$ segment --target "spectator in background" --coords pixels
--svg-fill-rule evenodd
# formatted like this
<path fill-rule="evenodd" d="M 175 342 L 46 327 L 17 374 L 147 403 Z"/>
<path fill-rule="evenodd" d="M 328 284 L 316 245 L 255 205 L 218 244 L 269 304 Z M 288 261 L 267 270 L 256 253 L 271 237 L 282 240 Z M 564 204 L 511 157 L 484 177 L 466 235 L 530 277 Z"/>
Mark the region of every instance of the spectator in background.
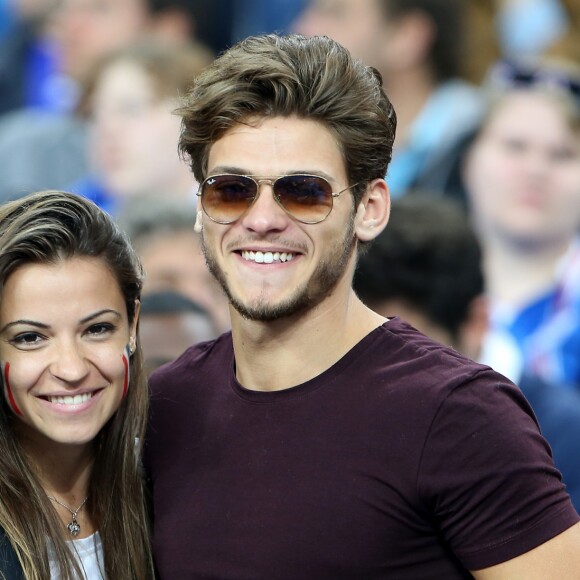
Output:
<path fill-rule="evenodd" d="M 310 0 L 308 7 L 294 23 L 295 31 L 308 35 L 327 35 L 344 45 L 355 57 L 376 68 L 381 74 L 398 116 L 398 129 L 393 159 L 389 169 L 388 181 L 392 196 L 396 197 L 413 187 L 439 190 L 444 169 L 440 162 L 465 130 L 473 126 L 481 111 L 481 99 L 477 88 L 460 79 L 468 14 L 465 0 Z"/>
<path fill-rule="evenodd" d="M 217 329 L 221 332 L 229 328 L 230 322 L 226 298 L 218 284 L 209 272 L 202 252 L 200 234 L 195 230 L 196 218 L 196 210 L 192 204 L 176 200 L 165 200 L 158 198 L 139 200 L 131 200 L 119 217 L 119 223 L 129 236 L 142 262 L 145 273 L 144 295 L 162 291 L 174 291 L 180 293 L 209 311 Z"/>
<path fill-rule="evenodd" d="M 450 200 L 438 199 L 431 195 L 418 195 L 414 193 L 392 202 L 390 223 L 359 262 L 355 276 L 354 287 L 361 299 L 370 307 L 383 316 L 399 316 L 430 337 L 457 350 L 473 359 L 477 359 L 487 327 L 487 315 L 480 246 L 464 212 Z M 537 377 L 526 375 L 518 383 L 534 410 L 543 433 L 551 445 L 556 465 L 560 470 L 576 509 L 580 509 L 580 462 L 578 458 L 578 442 L 580 438 L 580 394 L 552 387 Z"/>
<path fill-rule="evenodd" d="M 577 4 L 577 0 L 494 0 L 497 13 L 496 19 L 503 56 L 510 59 L 536 59 L 547 51 L 565 35 L 568 27 L 568 17 L 565 4 L 570 5 Z"/>
<path fill-rule="evenodd" d="M 480 359 L 517 382 L 524 371 L 532 372 L 550 383 L 580 387 L 580 244 L 578 238 L 580 219 L 580 77 L 569 76 L 568 71 L 546 67 L 519 69 L 504 63 L 491 74 L 497 89 L 487 114 L 466 154 L 463 175 L 471 215 L 483 248 L 485 276 L 490 307 L 490 330 Z"/>
<path fill-rule="evenodd" d="M 46 24 L 57 5 L 57 0 L 9 0 L 7 8 L 11 17 L 11 23 L 4 35 L 0 37 L 0 115 L 24 107 L 49 107 L 59 111 L 65 104 L 67 91 L 59 75 L 55 74 L 54 65 L 56 54 L 55 46 L 46 29 Z M 0 7 L 0 19 L 5 19 L 3 11 Z"/>
<path fill-rule="evenodd" d="M 359 262 L 354 279 L 355 290 L 364 303 L 383 316 L 398 315 L 432 338 L 476 360 L 487 329 L 487 305 L 484 296 L 484 282 L 481 263 L 481 248 L 462 208 L 450 200 L 438 198 L 430 192 L 422 194 L 414 191 L 407 196 L 393 201 L 389 225 Z"/>
<path fill-rule="evenodd" d="M 178 96 L 186 93 L 194 78 L 213 58 L 203 47 L 175 46 L 150 42 L 125 48 L 107 55 L 96 67 L 87 81 L 87 86 L 80 108 L 90 117 L 89 130 L 88 153 L 92 169 L 91 175 L 72 186 L 72 190 L 93 200 L 111 212 L 117 213 L 129 199 L 158 196 L 165 199 L 183 199 L 195 203 L 196 185 L 185 162 L 178 157 L 177 145 L 180 129 L 180 119 L 172 113 L 178 103 Z"/>
<path fill-rule="evenodd" d="M 47 69 L 47 78 L 52 79 L 64 76 L 73 82 L 58 84 L 58 86 L 74 87 L 65 99 L 66 106 L 54 106 L 49 103 L 40 104 L 39 109 L 24 108 L 30 103 L 22 102 L 20 108 L 0 119 L 0 158 L 4 164 L 0 177 L 0 200 L 13 198 L 38 189 L 52 188 L 63 189 L 85 176 L 88 169 L 86 154 L 86 128 L 84 122 L 70 111 L 75 107 L 85 78 L 99 59 L 110 52 L 140 41 L 149 42 L 160 41 L 181 46 L 191 41 L 196 29 L 192 11 L 185 11 L 189 4 L 183 0 L 63 0 L 42 28 L 37 41 L 41 43 L 49 42 L 52 60 L 48 59 L 43 66 Z M 4 74 L 0 67 L 0 87 L 4 82 L 11 86 L 20 82 L 9 70 Z M 51 90 L 47 94 L 62 101 L 62 91 Z M 37 86 L 27 91 L 35 95 L 43 94 L 44 88 Z"/>
<path fill-rule="evenodd" d="M 291 24 L 305 7 L 307 0 L 237 0 L 233 6 L 232 31 L 232 39 L 236 42 L 250 35 L 271 32 L 287 32 Z"/>
<path fill-rule="evenodd" d="M 14 16 L 10 0 L 0 0 L 0 40 L 4 37 L 8 31 L 12 29 Z"/>
<path fill-rule="evenodd" d="M 162 365 L 174 360 L 188 348 L 198 342 L 210 340 L 217 337 L 218 333 L 209 312 L 198 304 L 181 294 L 171 291 L 164 291 L 145 294 L 141 302 L 139 327 L 141 347 L 143 351 L 145 370 L 148 375 Z"/>

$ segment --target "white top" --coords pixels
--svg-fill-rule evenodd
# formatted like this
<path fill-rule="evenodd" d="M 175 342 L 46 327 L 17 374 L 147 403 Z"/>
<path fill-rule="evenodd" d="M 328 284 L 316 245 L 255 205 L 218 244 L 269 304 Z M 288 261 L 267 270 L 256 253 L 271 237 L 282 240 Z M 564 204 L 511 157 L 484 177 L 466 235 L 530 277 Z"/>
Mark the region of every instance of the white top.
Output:
<path fill-rule="evenodd" d="M 95 532 L 94 534 L 86 538 L 66 542 L 73 552 L 84 573 L 84 580 L 105 580 L 104 567 L 104 557 L 102 543 L 99 533 Z M 48 552 L 51 575 L 51 580 L 60 580 L 61 576 L 56 561 L 56 556 L 54 548 L 49 540 L 48 547 Z"/>

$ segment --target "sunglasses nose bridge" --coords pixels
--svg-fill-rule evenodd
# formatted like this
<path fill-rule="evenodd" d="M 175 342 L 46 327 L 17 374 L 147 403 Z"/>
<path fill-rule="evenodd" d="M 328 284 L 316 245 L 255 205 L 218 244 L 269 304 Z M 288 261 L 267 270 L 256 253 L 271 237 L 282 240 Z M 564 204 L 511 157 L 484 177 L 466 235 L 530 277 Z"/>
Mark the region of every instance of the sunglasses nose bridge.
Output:
<path fill-rule="evenodd" d="M 278 180 L 278 178 L 252 178 L 256 185 L 256 195 L 253 202 L 255 202 L 260 195 L 262 186 L 265 185 L 269 186 L 271 188 L 272 196 L 275 201 L 279 203 L 278 197 L 275 192 L 275 184 Z"/>
<path fill-rule="evenodd" d="M 260 187 L 264 184 L 269 185 L 272 189 L 274 188 L 274 184 L 276 180 L 277 179 L 265 178 L 252 178 L 256 185 L 259 193 Z"/>
<path fill-rule="evenodd" d="M 264 211 L 270 213 L 272 208 L 271 203 L 275 201 L 274 205 L 282 209 L 286 214 L 287 211 L 282 204 L 280 199 L 276 193 L 276 185 L 275 185 L 279 178 L 259 178 L 251 176 L 246 176 L 254 182 L 256 189 L 255 194 L 245 212 L 244 215 L 258 211 L 259 215 Z M 268 186 L 271 190 L 271 197 L 267 195 L 265 199 L 263 199 L 262 192 L 264 186 Z"/>

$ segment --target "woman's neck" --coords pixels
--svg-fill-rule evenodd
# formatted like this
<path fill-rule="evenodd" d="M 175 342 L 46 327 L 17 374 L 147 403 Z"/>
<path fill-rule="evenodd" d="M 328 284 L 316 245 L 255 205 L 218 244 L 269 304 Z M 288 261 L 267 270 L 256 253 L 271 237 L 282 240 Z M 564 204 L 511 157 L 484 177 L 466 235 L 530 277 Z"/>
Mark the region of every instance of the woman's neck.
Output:
<path fill-rule="evenodd" d="M 26 429 L 20 429 L 20 441 L 24 452 L 40 485 L 51 502 L 64 527 L 65 538 L 69 540 L 87 537 L 92 534 L 95 530 L 89 511 L 85 505 L 78 509 L 88 496 L 89 486 L 94 460 L 95 447 L 93 442 L 83 445 L 62 444 L 52 441 Z M 80 526 L 80 534 L 69 534 L 70 530 L 65 527 L 73 522 L 72 512 L 78 511 L 75 518 Z"/>

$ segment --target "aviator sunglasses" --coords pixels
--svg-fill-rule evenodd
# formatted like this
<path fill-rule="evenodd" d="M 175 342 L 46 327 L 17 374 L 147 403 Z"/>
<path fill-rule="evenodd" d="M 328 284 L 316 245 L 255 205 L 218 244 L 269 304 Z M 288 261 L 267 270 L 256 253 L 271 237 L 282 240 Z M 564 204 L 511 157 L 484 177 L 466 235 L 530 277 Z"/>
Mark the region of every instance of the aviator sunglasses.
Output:
<path fill-rule="evenodd" d="M 197 195 L 201 197 L 201 204 L 205 213 L 212 221 L 222 224 L 229 224 L 240 218 L 252 205 L 259 195 L 260 185 L 265 183 L 271 186 L 274 199 L 289 215 L 301 223 L 314 224 L 322 222 L 331 212 L 334 198 L 355 185 L 349 186 L 338 192 L 333 192 L 331 184 L 325 178 L 313 175 L 293 174 L 270 179 L 260 179 L 245 175 L 229 174 L 208 176 L 202 183 Z"/>

